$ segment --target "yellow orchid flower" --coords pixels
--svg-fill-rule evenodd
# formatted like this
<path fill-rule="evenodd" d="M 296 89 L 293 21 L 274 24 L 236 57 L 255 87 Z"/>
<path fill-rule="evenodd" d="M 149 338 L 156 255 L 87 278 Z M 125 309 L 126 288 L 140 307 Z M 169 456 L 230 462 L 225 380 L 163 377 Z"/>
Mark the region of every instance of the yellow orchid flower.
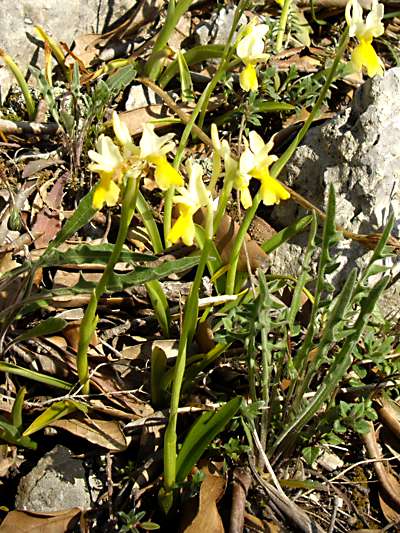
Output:
<path fill-rule="evenodd" d="M 241 86 L 244 91 L 256 91 L 258 87 L 258 83 L 257 74 L 255 66 L 260 61 L 265 61 L 269 58 L 269 54 L 263 53 L 264 47 L 264 40 L 265 36 L 268 31 L 268 26 L 265 24 L 258 24 L 258 19 L 255 17 L 242 31 L 239 35 L 236 47 L 236 53 L 245 65 L 245 67 L 240 74 L 239 80 Z"/>
<path fill-rule="evenodd" d="M 103 205 L 112 206 L 117 204 L 120 191 L 120 185 L 126 172 L 134 173 L 138 176 L 142 173 L 144 165 L 142 161 L 138 158 L 139 152 L 139 148 L 133 143 L 127 127 L 119 118 L 117 113 L 114 111 L 112 120 L 114 132 L 119 146 L 108 136 L 101 134 L 98 139 L 95 146 L 96 150 L 88 150 L 89 157 L 93 162 L 88 165 L 88 169 L 100 175 L 100 181 L 95 190 L 93 200 L 93 207 L 96 209 L 102 209 Z"/>
<path fill-rule="evenodd" d="M 174 148 L 175 144 L 171 140 L 175 135 L 170 133 L 160 137 L 154 132 L 154 125 L 150 124 L 145 124 L 140 142 L 140 157 L 144 159 L 155 166 L 155 170 L 154 177 L 157 184 L 160 189 L 165 190 L 172 186 L 183 186 L 184 181 L 179 172 L 167 161 L 166 154 Z"/>
<path fill-rule="evenodd" d="M 109 206 L 117 205 L 120 191 L 120 185 L 125 175 L 129 174 L 138 177 L 144 173 L 149 163 L 155 165 L 155 178 L 158 186 L 164 190 L 173 185 L 183 186 L 183 179 L 167 160 L 165 154 L 174 148 L 174 143 L 170 142 L 174 134 L 168 134 L 159 138 L 154 132 L 154 125 L 145 124 L 139 147 L 134 144 L 126 124 L 121 121 L 118 114 L 114 111 L 112 121 L 116 142 L 106 135 L 100 135 L 95 146 L 96 150 L 89 150 L 88 154 L 93 163 L 89 164 L 88 169 L 100 175 L 100 181 L 95 190 L 93 200 L 93 208 L 100 209 L 105 204 Z"/>
<path fill-rule="evenodd" d="M 118 146 L 115 145 L 111 138 L 102 134 L 98 139 L 95 146 L 97 151 L 89 149 L 88 154 L 93 163 L 88 165 L 89 170 L 100 174 L 100 181 L 95 190 L 93 200 L 93 207 L 96 209 L 101 209 L 105 202 L 109 206 L 117 205 L 120 189 L 118 184 L 122 177 L 121 167 L 124 161 Z"/>
<path fill-rule="evenodd" d="M 189 162 L 187 166 L 189 177 L 188 188 L 182 187 L 178 189 L 179 195 L 174 197 L 173 202 L 178 206 L 179 214 L 178 218 L 172 227 L 168 235 L 168 241 L 175 243 L 180 239 L 188 246 L 193 245 L 195 234 L 195 225 L 193 219 L 194 214 L 202 207 L 208 207 L 212 209 L 212 201 L 211 196 L 204 183 L 202 177 L 202 167 L 197 163 Z"/>
<path fill-rule="evenodd" d="M 246 147 L 240 158 L 239 169 L 239 174 L 234 185 L 240 192 L 242 205 L 246 208 L 252 205 L 250 194 L 248 188 L 248 186 L 251 176 L 261 181 L 261 186 L 260 191 L 263 203 L 267 205 L 279 204 L 281 200 L 289 199 L 290 195 L 280 182 L 271 176 L 269 172 L 269 168 L 272 163 L 277 160 L 277 156 L 268 154 L 274 145 L 272 140 L 266 144 L 258 133 L 252 130 L 249 135 L 249 142 L 246 141 Z"/>
<path fill-rule="evenodd" d="M 357 0 L 349 0 L 346 6 L 345 15 L 347 23 L 349 27 L 349 37 L 357 37 L 359 43 L 353 51 L 351 59 L 353 66 L 356 71 L 361 71 L 363 66 L 366 68 L 368 76 L 383 75 L 384 70 L 384 66 L 381 60 L 376 53 L 372 45 L 373 37 L 378 37 L 384 33 L 384 27 L 382 21 L 384 10 L 383 4 L 378 3 L 378 0 L 372 0 L 372 5 L 364 23 L 362 14 L 363 12 L 362 7 Z"/>

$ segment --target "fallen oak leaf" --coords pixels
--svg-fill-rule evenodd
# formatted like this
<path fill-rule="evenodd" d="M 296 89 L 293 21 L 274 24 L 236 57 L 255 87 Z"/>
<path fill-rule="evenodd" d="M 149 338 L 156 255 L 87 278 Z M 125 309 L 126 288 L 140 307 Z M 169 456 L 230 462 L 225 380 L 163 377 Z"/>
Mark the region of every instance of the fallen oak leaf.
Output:
<path fill-rule="evenodd" d="M 218 474 L 211 474 L 207 466 L 201 470 L 205 475 L 201 485 L 199 496 L 199 505 L 197 514 L 189 526 L 185 528 L 184 533 L 197 533 L 201 532 L 216 533 L 224 533 L 224 529 L 221 517 L 218 511 L 217 503 L 223 495 L 225 490 L 225 479 Z"/>
<path fill-rule="evenodd" d="M 65 533 L 69 528 L 70 523 L 77 515 L 81 513 L 81 509 L 77 508 L 72 508 L 65 511 L 50 513 L 37 513 L 15 510 L 8 513 L 0 526 L 0 533 L 24 533 L 28 532 L 33 533 Z"/>
<path fill-rule="evenodd" d="M 127 440 L 118 422 L 116 421 L 111 421 L 91 419 L 80 420 L 78 419 L 63 419 L 52 422 L 50 426 L 62 429 L 74 435 L 82 438 L 94 444 L 102 447 L 112 452 L 119 452 L 123 451 L 127 448 L 128 444 Z"/>

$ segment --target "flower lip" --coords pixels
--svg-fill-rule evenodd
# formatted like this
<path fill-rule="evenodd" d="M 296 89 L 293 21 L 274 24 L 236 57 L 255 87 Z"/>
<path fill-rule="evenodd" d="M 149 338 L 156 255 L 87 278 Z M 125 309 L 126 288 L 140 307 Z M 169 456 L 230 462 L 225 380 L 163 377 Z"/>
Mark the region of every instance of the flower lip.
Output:
<path fill-rule="evenodd" d="M 378 37 L 384 33 L 384 27 L 382 21 L 384 10 L 383 4 L 378 3 L 378 0 L 372 0 L 372 5 L 364 23 L 362 14 L 363 10 L 358 0 L 349 0 L 346 5 L 345 16 L 349 29 L 349 37 L 357 37 L 359 43 L 355 48 L 352 54 L 351 61 L 355 71 L 361 71 L 362 67 L 366 67 L 368 76 L 382 75 L 384 71 L 384 67 L 383 63 L 372 46 L 372 41 L 374 37 Z"/>

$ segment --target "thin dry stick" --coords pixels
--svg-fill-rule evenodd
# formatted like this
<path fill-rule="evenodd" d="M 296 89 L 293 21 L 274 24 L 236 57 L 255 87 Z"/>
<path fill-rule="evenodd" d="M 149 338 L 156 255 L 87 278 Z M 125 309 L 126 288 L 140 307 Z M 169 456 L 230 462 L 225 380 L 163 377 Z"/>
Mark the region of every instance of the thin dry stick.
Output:
<path fill-rule="evenodd" d="M 251 484 L 251 474 L 249 469 L 245 467 L 237 467 L 233 473 L 233 479 L 232 502 L 230 518 L 229 533 L 242 533 L 244 529 L 244 516 L 247 493 Z"/>
<path fill-rule="evenodd" d="M 57 134 L 62 132 L 62 130 L 58 124 L 54 123 L 46 123 L 46 124 L 31 122 L 24 121 L 14 122 L 10 120 L 0 119 L 0 132 L 7 134 L 24 134 L 45 135 L 47 134 L 52 135 Z"/>
<path fill-rule="evenodd" d="M 148 87 L 161 97 L 168 107 L 173 110 L 185 125 L 191 120 L 190 115 L 183 111 L 169 95 L 152 81 L 146 78 L 139 78 L 138 81 Z M 374 249 L 381 236 L 381 233 L 364 234 L 360 234 L 349 231 L 342 227 L 337 225 L 336 230 L 342 233 L 345 238 L 359 242 L 368 248 Z M 304 208 L 310 211 L 314 211 L 321 220 L 326 220 L 326 214 L 308 200 L 285 184 L 282 184 L 290 194 L 293 200 Z M 193 131 L 207 146 L 213 147 L 211 138 L 203 132 L 203 130 L 194 124 Z M 387 243 L 393 250 L 396 254 L 400 254 L 400 241 L 390 235 Z"/>

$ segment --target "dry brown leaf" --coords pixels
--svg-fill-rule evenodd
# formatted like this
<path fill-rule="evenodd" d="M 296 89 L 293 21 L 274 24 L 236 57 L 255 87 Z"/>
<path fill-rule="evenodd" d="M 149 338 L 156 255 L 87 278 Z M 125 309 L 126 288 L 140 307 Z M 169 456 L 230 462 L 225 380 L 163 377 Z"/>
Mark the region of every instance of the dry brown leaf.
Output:
<path fill-rule="evenodd" d="M 150 360 L 154 347 L 160 348 L 166 355 L 167 359 L 172 360 L 176 358 L 178 353 L 178 349 L 179 343 L 177 340 L 162 340 L 148 341 L 132 346 L 124 348 L 121 353 L 121 359 L 129 359 L 133 360 L 137 359 L 144 360 Z"/>
<path fill-rule="evenodd" d="M 386 493 L 385 491 L 379 491 L 379 501 L 382 512 L 386 519 L 389 523 L 393 522 L 394 523 L 400 523 L 400 515 L 399 510 L 394 504 Z M 387 475 L 394 479 L 391 480 L 392 484 L 398 483 L 396 479 L 390 474 Z"/>
<path fill-rule="evenodd" d="M 381 405 L 377 410 L 379 417 L 384 425 L 395 435 L 400 439 L 400 408 L 398 404 L 392 400 L 381 397 L 377 402 Z"/>
<path fill-rule="evenodd" d="M 383 490 L 392 501 L 392 505 L 396 505 L 400 510 L 400 484 L 397 478 L 389 472 L 388 468 L 384 464 L 382 460 L 382 455 L 378 445 L 377 438 L 373 423 L 369 421 L 370 431 L 361 436 L 363 440 L 367 450 L 369 458 L 378 460 L 373 463 L 373 465 L 380 484 Z"/>
<path fill-rule="evenodd" d="M 152 104 L 118 114 L 121 120 L 128 127 L 129 133 L 133 136 L 141 134 L 143 130 L 143 125 L 148 122 L 158 119 L 172 117 L 172 116 L 167 107 L 162 104 Z M 165 124 L 155 123 L 154 125 L 156 130 L 165 126 Z M 182 107 L 183 111 L 191 113 L 193 108 Z"/>
<path fill-rule="evenodd" d="M 229 265 L 232 251 L 240 226 L 229 216 L 224 214 L 215 236 L 215 244 L 221 257 L 222 261 L 225 265 Z M 250 267 L 252 271 L 266 264 L 268 260 L 268 255 L 262 249 L 255 240 L 252 240 L 248 234 L 240 252 L 237 270 L 240 272 L 247 272 L 247 260 L 245 248 L 246 246 Z M 195 223 L 202 224 L 204 220 L 204 210 L 199 210 L 194 217 Z"/>
<path fill-rule="evenodd" d="M 191 26 L 191 12 L 186 12 L 179 20 L 177 25 L 168 40 L 168 45 L 174 52 L 178 52 L 181 48 L 182 43 L 186 38 L 190 36 Z"/>
<path fill-rule="evenodd" d="M 19 263 L 13 259 L 13 253 L 11 252 L 6 252 L 8 253 L 1 254 L 0 257 L 0 274 L 3 274 L 21 265 Z"/>
<path fill-rule="evenodd" d="M 63 195 L 64 187 L 68 179 L 69 174 L 66 172 L 58 178 L 47 195 L 45 200 L 45 204 L 41 210 L 37 215 L 36 219 L 32 227 L 32 231 L 41 234 L 39 238 L 34 241 L 35 248 L 43 248 L 47 247 L 48 243 L 55 238 L 61 228 L 60 209 Z"/>
<path fill-rule="evenodd" d="M 48 159 L 44 160 L 40 158 L 39 160 L 35 160 L 28 162 L 25 166 L 22 174 L 22 178 L 26 179 L 39 172 L 49 167 L 56 165 L 62 164 L 64 161 L 60 159 Z"/>
<path fill-rule="evenodd" d="M 99 412 L 106 414 L 111 417 L 121 419 L 132 420 L 132 414 L 129 412 L 105 404 L 99 399 L 93 399 L 89 402 L 92 409 Z"/>
<path fill-rule="evenodd" d="M 99 54 L 100 50 L 96 46 L 96 45 L 102 37 L 101 35 L 97 34 L 85 34 L 75 37 L 74 44 L 73 53 L 80 61 L 84 67 L 89 67 L 91 63 Z M 75 63 L 75 59 L 70 54 L 66 59 L 66 64 L 69 66 L 73 66 Z"/>
<path fill-rule="evenodd" d="M 49 424 L 50 426 L 60 428 L 65 430 L 94 444 L 98 445 L 114 452 L 124 451 L 128 445 L 126 438 L 118 422 L 92 419 L 88 420 L 68 419 L 61 419 Z"/>
<path fill-rule="evenodd" d="M 223 523 L 218 511 L 217 503 L 225 492 L 225 481 L 223 477 L 218 474 L 211 474 L 207 467 L 201 469 L 205 474 L 200 490 L 199 499 L 199 506 L 197 515 L 192 522 L 184 531 L 184 533 L 198 533 L 202 532 L 213 533 L 224 533 Z"/>
<path fill-rule="evenodd" d="M 35 513 L 19 511 L 12 511 L 7 514 L 0 526 L 0 533 L 58 533 L 62 533 L 66 532 L 72 519 L 82 512 L 79 508 L 73 508 L 66 511 L 62 511 L 57 513 Z"/>

